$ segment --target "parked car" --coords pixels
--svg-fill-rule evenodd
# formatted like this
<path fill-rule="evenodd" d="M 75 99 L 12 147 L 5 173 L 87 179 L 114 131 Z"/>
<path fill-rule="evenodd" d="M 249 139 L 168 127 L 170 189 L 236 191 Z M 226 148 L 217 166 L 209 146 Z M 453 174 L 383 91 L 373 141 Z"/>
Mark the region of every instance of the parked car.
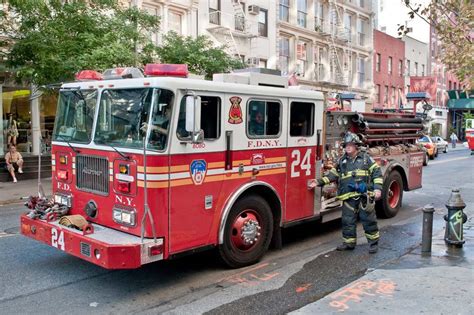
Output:
<path fill-rule="evenodd" d="M 448 142 L 443 139 L 442 138 L 438 136 L 433 136 L 435 137 L 431 137 L 431 139 L 436 146 L 439 152 L 440 149 L 443 153 L 447 153 L 448 151 Z"/>
<path fill-rule="evenodd" d="M 421 144 L 427 149 L 427 154 L 428 152 L 429 159 L 433 159 L 438 156 L 438 151 L 437 147 L 433 142 L 430 137 L 426 136 L 423 136 L 416 141 Z"/>

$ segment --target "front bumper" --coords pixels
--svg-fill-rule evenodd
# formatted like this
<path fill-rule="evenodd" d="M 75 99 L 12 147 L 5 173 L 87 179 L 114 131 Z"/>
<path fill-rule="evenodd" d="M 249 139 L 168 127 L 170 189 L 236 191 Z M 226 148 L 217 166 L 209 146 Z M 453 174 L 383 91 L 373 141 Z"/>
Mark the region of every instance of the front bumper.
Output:
<path fill-rule="evenodd" d="M 60 225 L 59 221 L 49 222 L 38 219 L 32 219 L 23 214 L 21 217 L 21 234 L 49 245 L 70 254 L 100 266 L 107 269 L 131 269 L 138 268 L 144 264 L 164 259 L 163 254 L 164 247 L 162 238 L 158 238 L 156 242 L 152 239 L 144 239 L 143 244 L 140 237 L 139 237 L 108 228 L 93 223 L 93 233 L 84 235 L 82 231 Z"/>

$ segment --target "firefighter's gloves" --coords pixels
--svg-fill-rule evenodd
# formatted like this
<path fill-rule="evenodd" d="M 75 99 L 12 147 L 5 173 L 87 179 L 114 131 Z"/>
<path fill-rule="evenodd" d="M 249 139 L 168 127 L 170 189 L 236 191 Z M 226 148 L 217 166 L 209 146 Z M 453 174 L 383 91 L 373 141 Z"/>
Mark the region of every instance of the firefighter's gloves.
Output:
<path fill-rule="evenodd" d="M 367 186 L 365 182 L 363 181 L 359 182 L 355 182 L 351 183 L 348 184 L 348 189 L 349 187 L 350 191 L 357 192 L 361 194 L 363 194 L 367 192 Z"/>
<path fill-rule="evenodd" d="M 318 179 L 317 182 L 317 187 L 322 187 L 326 184 L 325 183 L 322 179 Z"/>

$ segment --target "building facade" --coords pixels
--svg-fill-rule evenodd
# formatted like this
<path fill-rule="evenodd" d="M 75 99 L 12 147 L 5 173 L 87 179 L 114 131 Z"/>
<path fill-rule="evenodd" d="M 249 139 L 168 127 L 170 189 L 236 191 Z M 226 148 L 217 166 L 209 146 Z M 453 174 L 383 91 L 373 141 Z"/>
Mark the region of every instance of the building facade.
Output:
<path fill-rule="evenodd" d="M 421 41 L 415 39 L 409 36 L 405 36 L 401 39 L 405 44 L 405 58 L 404 81 L 405 87 L 404 92 L 406 93 L 410 91 L 410 77 L 413 76 L 430 76 L 428 64 L 429 62 L 428 48 L 428 44 Z"/>
<path fill-rule="evenodd" d="M 374 97 L 374 109 L 380 110 L 384 109 L 399 109 L 404 101 L 405 71 L 404 61 L 405 59 L 405 43 L 401 40 L 393 37 L 375 29 L 374 34 L 374 59 L 373 74 L 375 90 Z"/>
<path fill-rule="evenodd" d="M 277 36 L 278 44 L 278 63 L 277 68 L 284 74 L 290 75 L 294 73 L 298 76 L 300 84 L 323 92 L 334 93 L 348 91 L 354 92 L 370 102 L 373 91 L 372 68 L 372 52 L 373 48 L 372 35 L 372 10 L 370 1 L 356 0 L 345 1 L 329 0 L 278 0 L 277 4 L 278 8 Z"/>

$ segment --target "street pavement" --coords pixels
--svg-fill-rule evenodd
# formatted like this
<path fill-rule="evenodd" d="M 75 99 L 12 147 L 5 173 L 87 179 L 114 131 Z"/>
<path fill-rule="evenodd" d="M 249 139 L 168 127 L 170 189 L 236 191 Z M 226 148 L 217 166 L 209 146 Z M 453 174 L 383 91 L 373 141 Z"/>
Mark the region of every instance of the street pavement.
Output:
<path fill-rule="evenodd" d="M 1 278 L 0 285 L 0 314 L 25 313 L 47 314 L 53 310 L 59 314 L 77 313 L 202 314 L 250 314 L 281 314 L 291 312 L 302 314 L 324 313 L 373 314 L 377 313 L 398 314 L 412 313 L 453 314 L 473 314 L 473 299 L 474 191 L 473 157 L 465 148 L 457 148 L 431 162 L 423 171 L 423 189 L 405 193 L 403 208 L 396 218 L 379 221 L 382 236 L 379 253 L 370 256 L 367 252 L 367 245 L 360 227 L 357 249 L 352 252 L 338 252 L 333 249 L 340 241 L 340 221 L 322 225 L 312 224 L 285 230 L 283 251 L 269 251 L 260 264 L 236 270 L 224 269 L 211 252 L 204 253 L 186 258 L 147 265 L 138 270 L 108 271 L 18 235 L 18 215 L 24 210 L 19 206 L 20 198 L 37 192 L 37 181 L 2 185 L 0 191 L 0 235 Z M 443 239 L 445 206 L 453 187 L 458 187 L 467 206 L 465 210 L 469 218 L 464 227 L 466 243 L 462 249 L 447 249 Z M 427 256 L 420 253 L 421 229 L 421 208 L 430 201 L 435 206 L 434 223 L 434 241 L 432 254 Z M 47 194 L 50 181 L 45 180 L 43 184 Z"/>

